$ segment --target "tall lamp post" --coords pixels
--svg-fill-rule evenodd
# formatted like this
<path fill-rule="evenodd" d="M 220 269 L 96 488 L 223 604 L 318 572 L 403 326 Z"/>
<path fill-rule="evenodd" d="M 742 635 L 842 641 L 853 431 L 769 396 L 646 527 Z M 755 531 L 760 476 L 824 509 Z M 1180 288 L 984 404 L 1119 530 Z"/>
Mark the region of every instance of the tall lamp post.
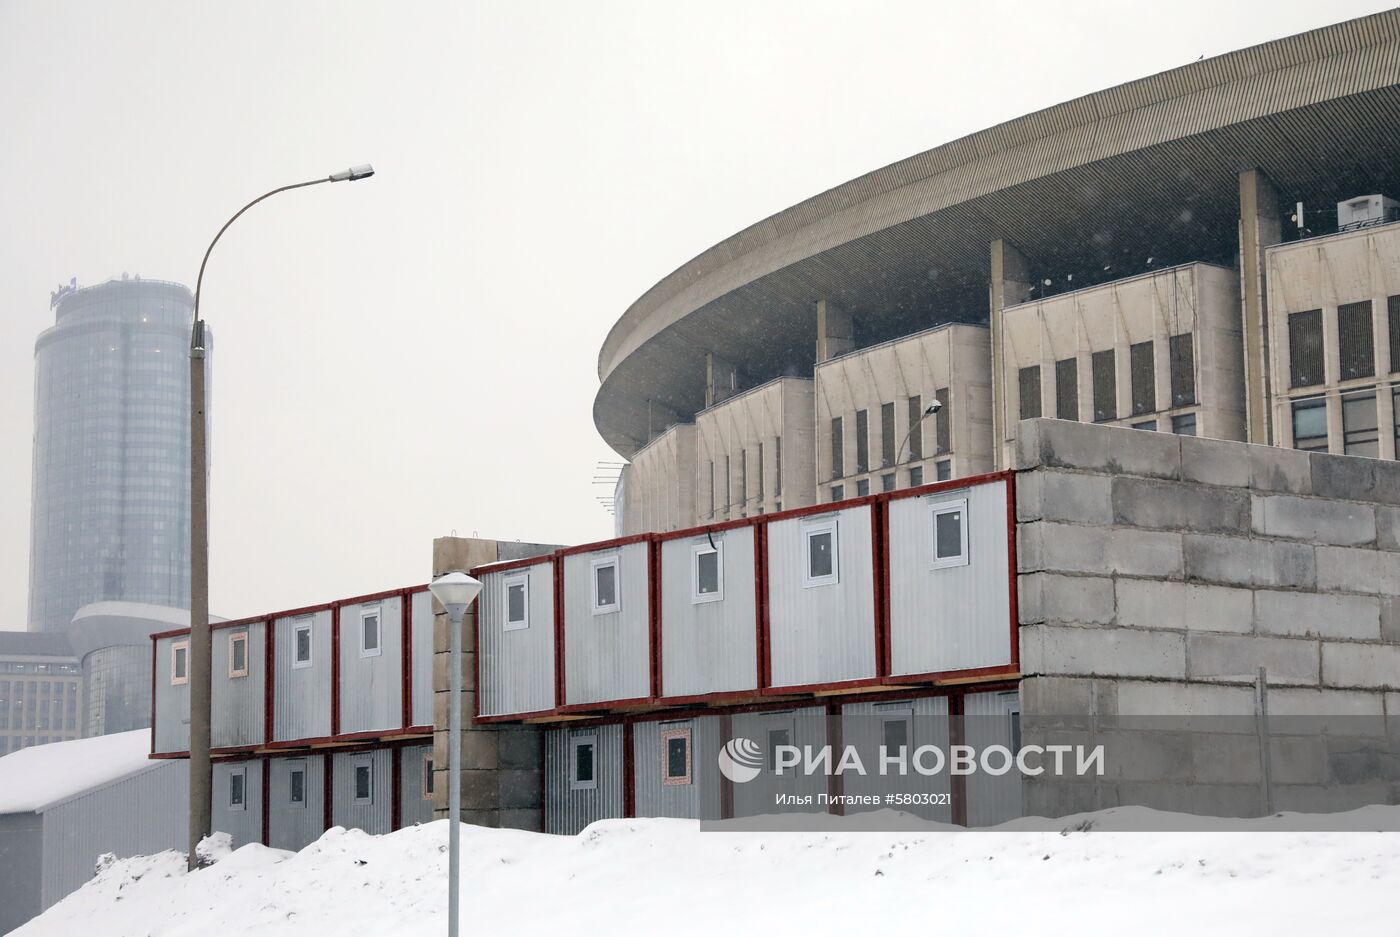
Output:
<path fill-rule="evenodd" d="M 912 437 L 914 430 L 920 426 L 927 418 L 936 414 L 942 409 L 942 403 L 935 396 L 924 410 L 917 420 L 911 425 L 900 445 L 895 462 L 896 466 L 900 463 L 905 446 Z"/>
<path fill-rule="evenodd" d="M 270 197 L 287 191 L 328 182 L 355 181 L 373 176 L 374 169 L 367 163 L 324 177 L 276 188 L 254 199 L 232 216 L 220 229 L 206 251 L 200 266 L 194 299 L 192 335 L 189 356 L 190 365 L 191 527 L 189 794 L 188 868 L 198 868 L 197 846 L 212 830 L 211 710 L 212 654 L 208 617 L 208 548 L 205 353 L 205 328 L 199 311 L 202 281 L 210 254 L 228 227 L 253 206 Z"/>
<path fill-rule="evenodd" d="M 460 872 L 460 817 L 462 686 L 462 623 L 466 610 L 482 589 L 482 583 L 463 572 L 452 571 L 434 580 L 429 587 L 432 594 L 446 610 L 450 619 L 450 668 L 449 753 L 448 818 L 449 822 L 449 884 L 448 937 L 458 937 Z"/>

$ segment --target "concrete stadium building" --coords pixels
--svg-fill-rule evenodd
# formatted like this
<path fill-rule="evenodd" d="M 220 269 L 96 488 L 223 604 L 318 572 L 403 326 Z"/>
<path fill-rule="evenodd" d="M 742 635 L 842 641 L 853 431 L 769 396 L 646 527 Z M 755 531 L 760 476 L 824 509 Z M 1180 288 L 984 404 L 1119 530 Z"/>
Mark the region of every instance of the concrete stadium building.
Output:
<path fill-rule="evenodd" d="M 1400 107 L 1400 12 L 1388 11 L 1190 64 L 1029 114 L 868 173 L 752 225 L 672 271 L 626 310 L 602 345 L 594 420 L 604 439 L 628 461 L 619 491 L 620 534 L 673 530 L 1005 468 L 1020 419 L 1041 416 L 1395 459 L 1400 332 L 1400 228 Z M 934 396 L 944 408 L 922 425 L 917 419 Z"/>

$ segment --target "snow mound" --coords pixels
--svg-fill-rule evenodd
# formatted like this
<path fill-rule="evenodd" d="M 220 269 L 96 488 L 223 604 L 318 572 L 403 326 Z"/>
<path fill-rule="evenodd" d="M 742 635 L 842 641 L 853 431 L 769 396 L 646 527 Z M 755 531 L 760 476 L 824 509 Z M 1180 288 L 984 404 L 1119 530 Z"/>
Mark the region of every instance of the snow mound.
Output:
<path fill-rule="evenodd" d="M 1045 829 L 1004 832 L 873 832 L 702 833 L 695 821 L 650 819 L 599 821 L 572 838 L 466 826 L 462 829 L 464 933 L 504 936 L 561 933 L 636 935 L 927 933 L 933 921 L 940 932 L 986 933 L 1002 925 L 1031 927 L 1040 936 L 1116 933 L 1202 937 L 1262 933 L 1278 936 L 1369 930 L 1400 915 L 1400 834 L 1385 832 L 1279 832 L 1271 819 L 1232 824 L 1227 831 L 1130 833 L 1100 831 L 1122 820 L 1106 813 Z M 110 862 L 87 885 L 18 931 L 12 937 L 60 937 L 82 933 L 152 937 L 228 934 L 289 937 L 323 933 L 404 937 L 445 930 L 447 823 L 441 820 L 380 837 L 335 827 L 298 854 L 245 845 L 211 867 L 188 874 L 178 852 Z M 1400 825 L 1400 807 L 1371 809 L 1381 826 Z"/>

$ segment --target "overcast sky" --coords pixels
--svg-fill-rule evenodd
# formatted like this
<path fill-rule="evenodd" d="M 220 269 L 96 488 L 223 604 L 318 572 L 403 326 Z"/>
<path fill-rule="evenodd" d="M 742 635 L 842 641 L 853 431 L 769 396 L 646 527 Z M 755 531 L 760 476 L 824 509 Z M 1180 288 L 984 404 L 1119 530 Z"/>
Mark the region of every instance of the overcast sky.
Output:
<path fill-rule="evenodd" d="M 598 348 L 614 320 L 649 286 L 698 252 L 761 218 L 859 174 L 1018 115 L 1180 64 L 1386 8 L 1375 2 L 1172 3 L 694 2 L 100 2 L 0 1 L 0 628 L 24 628 L 27 602 L 34 337 L 52 323 L 48 293 L 73 276 L 88 286 L 125 272 L 193 284 L 206 243 L 231 212 L 264 190 L 370 160 L 379 173 L 372 181 L 293 192 L 258 207 L 229 231 L 210 264 L 202 306 L 217 335 L 213 404 L 211 609 L 228 617 L 262 613 L 427 580 L 432 537 L 451 534 L 570 543 L 610 536 L 611 520 L 595 499 L 594 462 L 615 458 L 591 425 Z"/>

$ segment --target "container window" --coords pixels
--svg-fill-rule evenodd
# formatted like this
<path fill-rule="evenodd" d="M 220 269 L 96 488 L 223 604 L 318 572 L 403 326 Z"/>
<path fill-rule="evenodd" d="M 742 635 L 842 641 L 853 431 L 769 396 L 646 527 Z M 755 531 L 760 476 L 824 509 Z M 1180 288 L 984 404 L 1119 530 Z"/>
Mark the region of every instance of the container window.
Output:
<path fill-rule="evenodd" d="M 1079 421 L 1077 359 L 1070 358 L 1057 361 L 1055 366 L 1056 394 L 1056 419 Z"/>
<path fill-rule="evenodd" d="M 968 536 L 966 519 L 967 503 L 965 499 L 937 502 L 930 505 L 933 528 L 934 553 L 932 567 L 939 568 L 967 565 L 969 561 L 968 552 Z"/>
<path fill-rule="evenodd" d="M 1293 444 L 1295 449 L 1311 451 L 1328 451 L 1327 411 L 1325 399 L 1315 399 L 1295 401 L 1292 406 Z"/>
<path fill-rule="evenodd" d="M 881 721 L 882 739 L 882 745 L 887 755 L 897 756 L 908 748 L 910 737 L 910 716 L 906 714 L 884 716 Z"/>
<path fill-rule="evenodd" d="M 1324 378 L 1323 355 L 1322 314 L 1320 309 L 1289 314 L 1288 320 L 1290 371 L 1290 383 L 1293 388 L 1321 384 Z"/>
<path fill-rule="evenodd" d="M 381 610 L 378 606 L 370 609 L 362 609 L 361 614 L 361 635 L 360 654 L 361 658 L 380 656 L 382 652 L 381 617 Z"/>
<path fill-rule="evenodd" d="M 1342 423 L 1345 454 L 1375 458 L 1379 457 L 1379 433 L 1375 391 L 1342 396 Z"/>
<path fill-rule="evenodd" d="M 592 581 L 593 615 L 617 612 L 620 608 L 618 582 L 618 559 L 616 555 L 593 560 L 592 565 Z"/>
<path fill-rule="evenodd" d="M 570 739 L 571 751 L 571 767 L 570 790 L 588 790 L 597 788 L 596 759 L 597 736 L 577 736 Z"/>
<path fill-rule="evenodd" d="M 684 785 L 692 783 L 691 744 L 691 730 L 687 727 L 680 727 L 661 730 L 663 785 Z"/>
<path fill-rule="evenodd" d="M 1169 340 L 1169 364 L 1172 400 L 1171 404 L 1172 408 L 1192 405 L 1197 402 L 1195 383 L 1193 334 L 1189 332 L 1171 336 Z"/>
<path fill-rule="evenodd" d="M 232 633 L 229 637 L 228 672 L 230 678 L 239 678 L 248 676 L 248 635 L 246 631 Z"/>
<path fill-rule="evenodd" d="M 1373 327 L 1371 301 L 1367 301 L 1340 305 L 1337 310 L 1340 375 L 1341 380 L 1375 376 Z"/>
<path fill-rule="evenodd" d="M 1019 393 L 1019 419 L 1023 420 L 1041 417 L 1041 396 L 1040 367 L 1036 365 L 1019 369 L 1018 377 Z"/>
<path fill-rule="evenodd" d="M 780 774 L 777 765 L 777 756 L 779 747 L 786 747 L 792 745 L 792 732 L 789 727 L 769 729 L 767 736 L 767 765 L 770 770 Z"/>
<path fill-rule="evenodd" d="M 719 601 L 723 599 L 723 582 L 722 541 L 716 541 L 713 548 L 708 541 L 693 546 L 692 564 L 693 578 L 692 602 L 697 603 Z"/>
<path fill-rule="evenodd" d="M 371 762 L 366 761 L 354 764 L 352 781 L 353 785 L 352 794 L 352 802 L 357 805 L 367 805 L 373 803 L 373 775 Z"/>
<path fill-rule="evenodd" d="M 809 587 L 831 585 L 839 582 L 839 567 L 837 529 L 836 520 L 831 520 L 823 523 L 806 526 L 803 530 L 806 553 L 806 574 L 804 578 L 804 586 Z"/>
<path fill-rule="evenodd" d="M 293 661 L 292 665 L 294 669 L 304 669 L 312 667 L 312 622 L 308 620 L 295 626 L 293 636 Z"/>
<path fill-rule="evenodd" d="M 189 677 L 189 640 L 171 643 L 171 685 L 183 685 L 188 683 Z"/>
<path fill-rule="evenodd" d="M 1149 340 L 1131 345 L 1129 350 L 1130 354 L 1130 375 L 1132 416 L 1156 411 L 1155 359 L 1153 342 Z"/>
<path fill-rule="evenodd" d="M 1092 353 L 1091 368 L 1094 414 L 1094 422 L 1105 422 L 1117 419 L 1116 386 L 1116 365 L 1114 351 L 1110 349 Z"/>
<path fill-rule="evenodd" d="M 426 801 L 434 800 L 435 787 L 434 764 L 431 752 L 424 752 L 422 759 L 422 767 L 421 798 Z"/>
<path fill-rule="evenodd" d="M 246 767 L 242 766 L 230 769 L 229 780 L 229 809 L 234 810 L 246 810 L 247 779 L 246 772 Z"/>
<path fill-rule="evenodd" d="M 306 769 L 303 763 L 296 763 L 291 766 L 289 772 L 289 786 L 288 801 L 289 805 L 305 807 L 306 803 Z"/>
<path fill-rule="evenodd" d="M 529 578 L 528 572 L 506 577 L 503 584 L 505 608 L 506 612 L 503 630 L 510 631 L 527 629 L 529 625 L 529 596 L 528 592 Z"/>

